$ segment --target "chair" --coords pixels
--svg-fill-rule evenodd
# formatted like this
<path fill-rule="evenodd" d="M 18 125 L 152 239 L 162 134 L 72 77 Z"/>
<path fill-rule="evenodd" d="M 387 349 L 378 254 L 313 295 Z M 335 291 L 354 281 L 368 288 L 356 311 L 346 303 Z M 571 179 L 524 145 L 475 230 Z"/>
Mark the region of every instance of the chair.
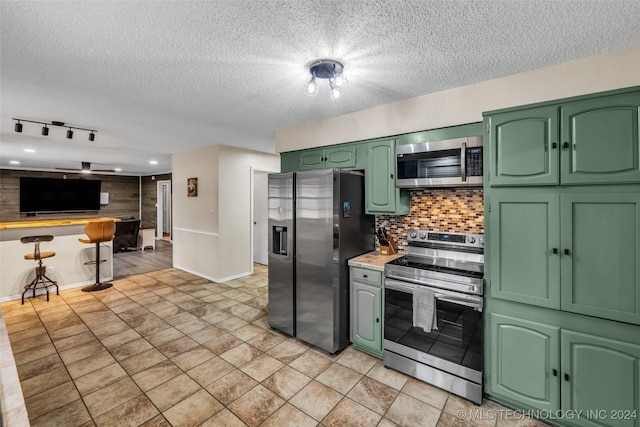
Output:
<path fill-rule="evenodd" d="M 139 219 L 127 218 L 116 223 L 116 229 L 113 244 L 113 252 L 127 251 L 132 249 L 137 250 L 139 229 L 141 220 Z"/>
<path fill-rule="evenodd" d="M 42 259 L 55 256 L 55 252 L 40 252 L 40 242 L 51 242 L 55 237 L 51 235 L 42 235 L 38 236 L 32 236 L 22 237 L 20 240 L 23 244 L 34 243 L 34 252 L 24 255 L 24 259 L 29 260 L 35 260 L 39 264 L 35 267 L 36 277 L 30 284 L 26 285 L 22 294 L 22 304 L 24 304 L 24 299 L 25 293 L 31 289 L 33 292 L 33 296 L 35 299 L 35 293 L 40 283 L 45 290 L 47 301 L 49 301 L 49 296 L 48 287 L 52 286 L 56 286 L 56 294 L 59 295 L 59 289 L 56 281 L 53 280 L 46 276 L 46 267 L 42 263 Z"/>
<path fill-rule="evenodd" d="M 79 238 L 78 240 L 83 243 L 91 244 L 95 244 L 95 260 L 86 262 L 85 265 L 87 265 L 95 263 L 96 268 L 95 269 L 96 278 L 94 284 L 83 288 L 82 291 L 87 292 L 97 291 L 109 288 L 113 286 L 111 283 L 100 283 L 100 263 L 107 261 L 105 260 L 100 260 L 100 244 L 114 239 L 115 230 L 116 226 L 114 220 L 103 220 L 101 221 L 94 221 L 87 223 L 84 229 L 85 234 L 88 236 L 88 239 Z"/>

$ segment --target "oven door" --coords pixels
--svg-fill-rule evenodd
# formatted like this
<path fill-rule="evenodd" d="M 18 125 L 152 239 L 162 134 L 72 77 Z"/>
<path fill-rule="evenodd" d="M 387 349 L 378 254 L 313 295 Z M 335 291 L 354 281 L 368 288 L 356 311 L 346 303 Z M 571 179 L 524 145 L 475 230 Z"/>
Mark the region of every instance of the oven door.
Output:
<path fill-rule="evenodd" d="M 481 373 L 483 368 L 482 343 L 483 332 L 482 315 L 482 297 L 448 291 L 426 286 L 435 292 L 436 304 L 437 330 L 426 332 L 421 328 L 413 326 L 413 290 L 420 285 L 388 279 L 386 279 L 384 286 L 385 290 L 384 311 L 384 343 L 385 349 L 463 377 L 482 382 Z"/>

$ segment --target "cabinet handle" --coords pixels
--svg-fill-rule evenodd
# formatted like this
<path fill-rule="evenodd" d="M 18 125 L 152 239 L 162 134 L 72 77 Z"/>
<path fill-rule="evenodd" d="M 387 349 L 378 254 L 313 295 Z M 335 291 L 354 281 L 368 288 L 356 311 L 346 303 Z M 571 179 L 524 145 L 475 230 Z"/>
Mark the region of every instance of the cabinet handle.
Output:
<path fill-rule="evenodd" d="M 562 148 L 564 149 L 568 149 L 569 147 L 569 142 L 565 142 L 567 141 L 563 142 Z"/>
<path fill-rule="evenodd" d="M 553 376 L 556 377 L 558 376 L 558 372 L 557 369 L 552 369 Z"/>
<path fill-rule="evenodd" d="M 564 376 L 565 381 L 569 381 L 570 379 L 570 378 L 569 374 L 565 373 Z"/>
<path fill-rule="evenodd" d="M 557 149 L 557 142 L 553 142 L 552 144 L 552 148 L 555 149 Z"/>
<path fill-rule="evenodd" d="M 393 179 L 394 177 L 394 175 L 392 174 L 390 174 L 390 178 Z"/>
<path fill-rule="evenodd" d="M 363 278 L 368 278 L 368 275 L 364 274 L 363 273 Z"/>
<path fill-rule="evenodd" d="M 376 323 L 379 323 L 380 321 L 380 319 L 378 318 L 376 318 Z"/>
<path fill-rule="evenodd" d="M 558 254 L 559 250 L 558 252 L 558 248 L 553 248 L 552 250 L 553 254 Z"/>
<path fill-rule="evenodd" d="M 564 250 L 564 254 L 568 256 L 569 254 L 570 256 L 570 250 L 566 248 Z"/>

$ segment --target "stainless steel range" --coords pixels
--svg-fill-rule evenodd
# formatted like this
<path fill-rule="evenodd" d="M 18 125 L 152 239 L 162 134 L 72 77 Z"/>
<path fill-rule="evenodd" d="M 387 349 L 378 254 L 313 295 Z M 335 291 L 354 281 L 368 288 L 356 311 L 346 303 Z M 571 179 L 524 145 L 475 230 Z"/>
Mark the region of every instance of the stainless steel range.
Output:
<path fill-rule="evenodd" d="M 392 368 L 461 396 L 477 404 L 482 403 L 483 365 L 483 326 L 482 322 L 484 257 L 484 235 L 411 230 L 407 235 L 408 246 L 407 255 L 385 265 L 384 336 L 384 363 L 386 367 Z M 414 326 L 414 307 L 424 315 L 425 305 L 414 305 L 414 294 L 419 295 L 420 289 L 427 289 L 432 298 L 426 309 L 430 315 L 435 310 L 434 330 L 427 332 L 421 327 Z"/>

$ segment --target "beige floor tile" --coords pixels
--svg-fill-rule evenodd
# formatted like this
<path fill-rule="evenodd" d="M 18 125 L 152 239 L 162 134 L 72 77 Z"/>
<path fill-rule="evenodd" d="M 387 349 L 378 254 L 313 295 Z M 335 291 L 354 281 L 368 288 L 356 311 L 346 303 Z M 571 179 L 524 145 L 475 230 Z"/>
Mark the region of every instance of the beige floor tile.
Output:
<path fill-rule="evenodd" d="M 383 363 L 378 362 L 371 370 L 367 372 L 367 376 L 372 378 L 393 388 L 397 390 L 401 390 L 410 378 L 406 375 L 397 371 L 390 369 L 384 367 Z"/>
<path fill-rule="evenodd" d="M 112 364 L 115 360 L 110 353 L 103 349 L 102 351 L 92 354 L 89 356 L 71 363 L 64 362 L 72 378 L 77 378 L 104 367 Z"/>
<path fill-rule="evenodd" d="M 349 399 L 345 398 L 327 415 L 323 421 L 323 425 L 327 427 L 351 427 L 376 426 L 381 417 L 382 416 Z"/>
<path fill-rule="evenodd" d="M 46 328 L 41 324 L 37 325 L 32 328 L 20 331 L 21 332 L 12 333 L 9 338 L 12 344 L 14 344 L 24 340 L 37 338 L 43 336 L 49 336 Z"/>
<path fill-rule="evenodd" d="M 219 310 L 211 313 L 202 317 L 201 319 L 206 321 L 211 324 L 216 324 L 232 317 L 233 316 L 229 313 Z"/>
<path fill-rule="evenodd" d="M 62 365 L 54 369 L 43 372 L 38 375 L 20 381 L 20 382 L 24 399 L 30 397 L 70 381 L 72 381 L 65 367 Z"/>
<path fill-rule="evenodd" d="M 104 352 L 105 348 L 103 346 L 100 342 L 97 341 L 86 344 L 81 345 L 59 353 L 65 365 L 69 365 L 75 362 L 98 354 Z"/>
<path fill-rule="evenodd" d="M 62 407 L 80 398 L 80 397 L 72 381 L 68 381 L 62 384 L 25 399 L 26 407 L 30 418 L 35 419 L 54 410 Z"/>
<path fill-rule="evenodd" d="M 347 397 L 375 412 L 382 415 L 387 411 L 395 399 L 399 392 L 391 387 L 366 376 L 361 379 L 361 381 L 348 393 Z"/>
<path fill-rule="evenodd" d="M 179 402 L 185 399 L 201 389 L 200 385 L 197 383 L 186 374 L 181 374 L 162 384 L 150 390 L 146 394 L 151 400 L 161 411 L 165 411 Z"/>
<path fill-rule="evenodd" d="M 220 353 L 220 357 L 233 365 L 237 367 L 241 366 L 247 363 L 262 354 L 263 354 L 260 350 L 245 343 L 243 343 L 221 354 Z"/>
<path fill-rule="evenodd" d="M 218 356 L 207 361 L 188 371 L 187 374 L 196 381 L 203 387 L 208 386 L 216 380 L 222 377 L 234 369 L 233 365 L 230 364 Z"/>
<path fill-rule="evenodd" d="M 171 358 L 183 353 L 189 350 L 198 346 L 198 343 L 187 336 L 182 337 L 177 339 L 160 345 L 156 346 L 157 349 L 163 353 L 166 357 Z"/>
<path fill-rule="evenodd" d="M 223 353 L 242 343 L 242 341 L 236 337 L 230 334 L 225 334 L 203 344 L 207 348 L 218 355 Z"/>
<path fill-rule="evenodd" d="M 74 336 L 82 333 L 89 332 L 93 332 L 88 329 L 87 326 L 82 323 L 78 324 L 59 329 L 52 330 L 48 330 L 49 335 L 51 339 L 55 341 Z"/>
<path fill-rule="evenodd" d="M 241 327 L 230 332 L 231 334 L 244 341 L 247 341 L 256 336 L 263 333 L 264 331 L 263 329 L 251 324 L 246 325 Z"/>
<path fill-rule="evenodd" d="M 439 409 L 443 409 L 449 396 L 448 392 L 416 379 L 410 378 L 402 389 L 402 392 Z"/>
<path fill-rule="evenodd" d="M 427 427 L 436 426 L 440 415 L 440 410 L 402 393 L 400 393 L 385 415 L 386 418 L 402 427 L 413 427 L 418 425 Z"/>
<path fill-rule="evenodd" d="M 49 412 L 37 418 L 30 420 L 31 427 L 50 426 L 78 426 L 91 421 L 91 417 L 84 404 L 80 398 L 59 408 Z"/>
<path fill-rule="evenodd" d="M 220 322 L 216 323 L 216 327 L 217 327 L 227 332 L 230 332 L 248 324 L 248 322 L 234 316 L 232 316 Z"/>
<path fill-rule="evenodd" d="M 397 427 L 398 425 L 383 417 L 379 423 L 378 423 L 377 427 Z"/>
<path fill-rule="evenodd" d="M 42 327 L 42 323 L 38 317 L 31 318 L 33 319 L 25 321 L 6 325 L 7 330 L 10 335 L 21 331 L 28 330 L 38 327 Z"/>
<path fill-rule="evenodd" d="M 225 408 L 212 417 L 208 420 L 199 426 L 201 427 L 246 427 L 246 424 L 236 417 L 232 412 Z"/>
<path fill-rule="evenodd" d="M 149 350 L 155 348 L 149 343 L 145 339 L 141 338 L 111 349 L 112 355 L 118 360 L 120 361 Z"/>
<path fill-rule="evenodd" d="M 339 364 L 335 363 L 328 368 L 315 378 L 317 381 L 337 391 L 342 394 L 347 394 L 358 382 L 362 378 L 362 374 Z"/>
<path fill-rule="evenodd" d="M 247 341 L 247 343 L 265 352 L 286 340 L 287 338 L 281 335 L 271 331 L 265 331 L 260 327 L 261 333 Z"/>
<path fill-rule="evenodd" d="M 286 402 L 272 392 L 261 385 L 258 385 L 227 406 L 233 413 L 250 427 L 257 426 L 265 420 Z"/>
<path fill-rule="evenodd" d="M 449 414 L 443 411 L 437 425 L 439 427 L 474 427 L 474 424 L 466 420 L 459 418 L 456 416 Z"/>
<path fill-rule="evenodd" d="M 123 331 L 109 336 L 101 339 L 101 341 L 107 349 L 112 349 L 132 341 L 142 338 L 134 329 L 128 329 Z"/>
<path fill-rule="evenodd" d="M 164 417 L 164 416 L 160 414 L 148 421 L 141 425 L 140 427 L 172 427 L 169 423 Z"/>
<path fill-rule="evenodd" d="M 309 415 L 318 421 L 320 421 L 335 407 L 342 398 L 341 394 L 323 385 L 316 381 L 312 381 L 293 397 L 288 401 L 293 405 L 305 413 Z"/>
<path fill-rule="evenodd" d="M 99 339 L 103 339 L 110 336 L 121 332 L 126 331 L 131 329 L 129 325 L 123 321 L 111 323 L 100 327 L 92 328 L 91 330 Z"/>
<path fill-rule="evenodd" d="M 120 361 L 121 366 L 126 370 L 129 375 L 132 375 L 161 362 L 167 359 L 161 352 L 154 348 Z"/>
<path fill-rule="evenodd" d="M 14 353 L 14 359 L 18 367 L 25 364 L 57 353 L 56 349 L 52 343 L 48 343 L 19 353 Z"/>
<path fill-rule="evenodd" d="M 87 329 L 87 331 L 71 336 L 57 340 L 54 340 L 54 344 L 57 350 L 61 352 L 83 344 L 87 344 L 98 341 L 94 334 Z"/>
<path fill-rule="evenodd" d="M 158 410 L 145 395 L 140 395 L 114 408 L 94 419 L 98 427 L 126 426 L 124 425 L 134 426 L 138 426 L 159 414 Z"/>
<path fill-rule="evenodd" d="M 17 353 L 33 349 L 34 348 L 51 343 L 51 340 L 46 332 L 37 335 L 33 337 L 28 338 L 17 341 L 12 341 L 11 343 L 12 351 Z"/>
<path fill-rule="evenodd" d="M 165 321 L 175 327 L 182 324 L 199 319 L 190 313 L 183 311 L 183 312 L 164 318 Z"/>
<path fill-rule="evenodd" d="M 215 381 L 206 388 L 208 392 L 211 394 L 219 401 L 226 406 L 257 385 L 258 383 L 250 377 L 239 370 L 236 369 L 223 377 Z"/>
<path fill-rule="evenodd" d="M 174 364 L 171 360 L 165 360 L 135 374 L 131 377 L 143 391 L 147 391 L 183 373 L 179 367 Z"/>
<path fill-rule="evenodd" d="M 166 329 L 148 336 L 146 338 L 150 343 L 156 347 L 168 342 L 173 341 L 180 338 L 186 336 L 176 329 L 172 327 Z"/>
<path fill-rule="evenodd" d="M 193 319 L 186 322 L 178 324 L 174 326 L 177 329 L 186 334 L 190 334 L 210 326 L 211 325 L 207 322 L 198 318 Z"/>
<path fill-rule="evenodd" d="M 128 376 L 125 370 L 117 363 L 113 363 L 113 364 L 97 370 L 81 377 L 75 379 L 74 381 L 79 392 L 84 396 L 120 380 Z"/>
<path fill-rule="evenodd" d="M 127 377 L 100 389 L 88 395 L 83 398 L 92 416 L 95 418 L 109 411 L 138 396 L 142 393 L 134 381 Z"/>
<path fill-rule="evenodd" d="M 240 369 L 247 374 L 259 382 L 260 382 L 282 368 L 284 364 L 276 359 L 266 354 L 261 355 L 250 362 L 242 366 Z"/>
<path fill-rule="evenodd" d="M 199 365 L 216 356 L 213 352 L 202 346 L 198 346 L 191 349 L 179 355 L 172 358 L 171 360 L 184 371 L 187 371 Z"/>
<path fill-rule="evenodd" d="M 50 355 L 30 362 L 17 367 L 19 379 L 22 381 L 49 371 L 59 367 L 64 367 L 62 361 L 56 353 Z"/>
<path fill-rule="evenodd" d="M 203 344 L 225 334 L 224 331 L 212 325 L 208 325 L 208 326 L 195 332 L 189 334 L 190 338 L 191 338 L 200 344 Z"/>
<path fill-rule="evenodd" d="M 484 411 L 491 410 L 495 411 L 499 407 L 495 402 L 488 400 L 484 400 L 481 406 L 479 407 L 467 400 L 453 394 L 449 394 L 446 403 L 444 407 L 444 411 L 452 415 L 457 416 L 458 413 L 462 411 L 468 415 L 473 411 L 483 410 Z M 497 419 L 489 419 L 492 417 L 482 417 L 484 418 L 474 420 L 474 425 L 482 427 L 495 427 Z"/>
<path fill-rule="evenodd" d="M 182 426 L 198 426 L 224 408 L 217 400 L 204 390 L 200 390 L 194 394 L 162 413 L 172 425 L 177 427 Z"/>
<path fill-rule="evenodd" d="M 333 362 L 325 356 L 313 350 L 308 350 L 288 365 L 310 377 L 314 378 L 329 367 Z"/>
<path fill-rule="evenodd" d="M 314 427 L 319 424 L 314 419 L 288 403 L 286 403 L 259 426 L 261 427 L 285 427 L 289 426 L 294 427 Z"/>
<path fill-rule="evenodd" d="M 262 382 L 263 385 L 287 401 L 292 397 L 311 381 L 311 378 L 288 366 L 286 366 L 276 372 L 271 376 Z"/>
<path fill-rule="evenodd" d="M 377 363 L 377 359 L 373 357 L 354 349 L 353 347 L 349 347 L 344 350 L 342 354 L 336 359 L 337 363 L 359 372 L 365 374 Z"/>
<path fill-rule="evenodd" d="M 279 360 L 285 364 L 289 364 L 300 356 L 308 350 L 308 347 L 297 342 L 292 340 L 288 340 L 279 344 L 271 349 L 267 351 L 267 354 Z"/>

